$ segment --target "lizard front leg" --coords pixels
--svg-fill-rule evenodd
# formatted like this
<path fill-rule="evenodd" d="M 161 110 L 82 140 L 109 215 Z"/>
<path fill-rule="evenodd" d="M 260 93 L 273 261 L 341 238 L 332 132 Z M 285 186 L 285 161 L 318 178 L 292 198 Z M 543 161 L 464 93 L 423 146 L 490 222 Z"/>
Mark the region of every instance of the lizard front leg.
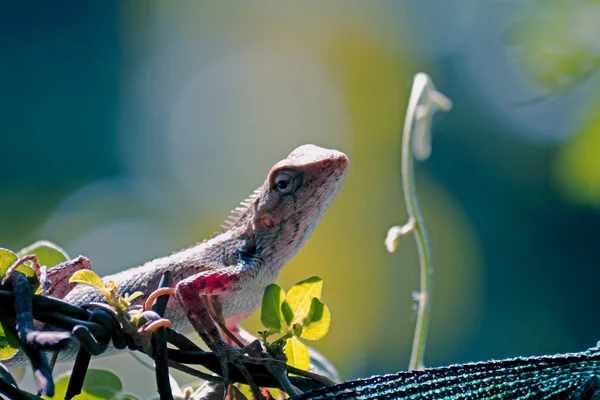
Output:
<path fill-rule="evenodd" d="M 260 390 L 253 381 L 250 375 L 241 360 L 244 354 L 244 349 L 239 349 L 226 343 L 222 337 L 207 303 L 202 297 L 210 298 L 211 304 L 219 295 L 232 294 L 241 288 L 241 282 L 252 278 L 244 276 L 252 272 L 241 270 L 233 267 L 206 271 L 188 278 L 179 282 L 176 287 L 176 295 L 189 321 L 202 339 L 217 356 L 221 365 L 226 388 L 228 377 L 228 363 L 235 365 L 244 376 L 256 399 L 261 399 Z M 222 315 L 216 315 L 215 318 L 220 319 Z"/>

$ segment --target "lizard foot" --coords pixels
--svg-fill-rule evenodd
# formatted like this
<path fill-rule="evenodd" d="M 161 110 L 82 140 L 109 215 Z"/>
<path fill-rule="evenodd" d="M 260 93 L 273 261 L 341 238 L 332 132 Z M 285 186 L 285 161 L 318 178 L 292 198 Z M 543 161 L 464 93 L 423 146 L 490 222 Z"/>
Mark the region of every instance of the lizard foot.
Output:
<path fill-rule="evenodd" d="M 218 359 L 222 369 L 222 374 L 224 381 L 224 387 L 227 388 L 231 383 L 229 380 L 229 364 L 231 364 L 239 370 L 250 387 L 254 398 L 257 399 L 264 399 L 258 386 L 254 382 L 243 362 L 244 359 L 249 358 L 245 355 L 250 351 L 255 351 L 256 346 L 252 344 L 243 349 L 239 349 L 223 342 L 222 345 L 213 350 Z M 248 349 L 251 345 L 252 347 Z"/>
<path fill-rule="evenodd" d="M 279 382 L 283 391 L 290 395 L 300 395 L 302 392 L 292 385 L 287 375 L 287 366 L 285 361 L 278 359 L 267 353 L 263 352 L 263 348 L 261 343 L 258 339 L 253 341 L 240 349 L 241 353 L 249 355 L 243 355 L 243 361 L 253 364 L 262 365 L 268 369 Z M 257 398 L 253 391 L 254 398 Z M 269 398 L 270 395 L 266 397 Z"/>

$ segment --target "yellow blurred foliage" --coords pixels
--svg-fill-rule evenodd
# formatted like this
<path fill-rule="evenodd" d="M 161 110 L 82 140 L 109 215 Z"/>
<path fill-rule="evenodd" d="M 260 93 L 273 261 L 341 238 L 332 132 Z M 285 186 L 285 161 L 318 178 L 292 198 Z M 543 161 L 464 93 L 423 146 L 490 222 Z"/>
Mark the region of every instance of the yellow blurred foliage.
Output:
<path fill-rule="evenodd" d="M 368 23 L 342 23 L 321 45 L 321 60 L 342 93 L 351 123 L 352 148 L 349 152 L 351 172 L 341 192 L 305 249 L 282 272 L 279 282 L 286 291 L 292 283 L 316 274 L 324 279 L 323 300 L 332 311 L 332 326 L 327 336 L 313 345 L 327 355 L 342 371 L 343 375 L 359 374 L 364 359 L 384 357 L 398 369 L 406 368 L 413 331 L 411 291 L 418 288 L 418 263 L 413 244 L 403 244 L 398 257 L 389 255 L 382 244 L 388 227 L 405 219 L 399 177 L 401 128 L 411 77 L 397 55 L 378 40 Z M 435 203 L 425 209 L 432 217 L 428 222 L 432 229 L 432 240 L 434 244 L 434 262 L 439 259 L 440 271 L 434 278 L 444 282 L 434 289 L 435 326 L 444 326 L 444 330 L 436 333 L 433 340 L 441 340 L 440 346 L 452 346 L 469 327 L 469 322 L 477 321 L 477 277 L 472 236 L 454 206 L 450 205 L 441 190 L 428 185 L 422 197 L 435 199 Z M 252 332 L 259 330 L 258 317 L 254 316 L 245 326 Z"/>
<path fill-rule="evenodd" d="M 560 188 L 567 197 L 577 203 L 588 206 L 600 207 L 600 115 L 597 111 L 598 107 L 590 107 L 587 119 L 579 130 L 568 143 L 561 147 L 555 163 L 555 175 Z"/>

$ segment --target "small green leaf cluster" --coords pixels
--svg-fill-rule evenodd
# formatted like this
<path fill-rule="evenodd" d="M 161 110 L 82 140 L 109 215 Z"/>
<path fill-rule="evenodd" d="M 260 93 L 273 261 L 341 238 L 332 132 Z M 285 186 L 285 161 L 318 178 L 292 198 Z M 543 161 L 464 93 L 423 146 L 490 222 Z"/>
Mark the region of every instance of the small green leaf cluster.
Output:
<path fill-rule="evenodd" d="M 123 385 L 120 378 L 110 371 L 93 369 L 89 369 L 86 374 L 81 394 L 76 396 L 76 400 L 138 400 L 138 397 L 123 392 Z M 70 373 L 61 376 L 56 380 L 55 387 L 55 393 L 53 397 L 43 396 L 43 398 L 47 400 L 64 399 L 70 378 Z"/>
<path fill-rule="evenodd" d="M 40 266 L 45 266 L 49 269 L 65 261 L 69 260 L 69 257 L 65 251 L 54 243 L 47 241 L 39 241 L 30 245 L 15 253 L 8 249 L 0 248 L 0 279 L 4 276 L 9 268 L 19 259 L 27 255 L 36 255 Z M 37 278 L 35 271 L 31 267 L 30 262 L 25 262 L 16 268 L 16 271 L 22 272 L 28 279 L 31 283 L 36 293 L 41 292 L 40 283 Z"/>
<path fill-rule="evenodd" d="M 138 291 L 132 294 L 120 294 L 118 288 L 114 281 L 103 282 L 101 278 L 94 272 L 90 270 L 77 270 L 70 278 L 68 282 L 82 284 L 96 288 L 103 296 L 105 301 L 120 313 L 125 314 L 133 307 L 132 302 L 139 297 L 144 295 L 142 292 Z"/>
<path fill-rule="evenodd" d="M 69 260 L 67 253 L 60 247 L 48 241 L 38 241 L 16 253 L 10 250 L 4 248 L 0 248 L 0 281 L 4 276 L 10 267 L 19 259 L 27 255 L 36 255 L 40 266 L 45 266 L 49 269 L 65 261 Z M 8 359 L 14 355 L 18 349 L 18 343 L 17 338 L 0 322 L 0 360 Z M 17 267 L 16 271 L 22 272 L 30 282 L 32 286 L 32 291 L 37 294 L 41 292 L 41 288 L 35 272 L 32 268 L 30 262 L 25 262 Z"/>
<path fill-rule="evenodd" d="M 290 365 L 307 371 L 309 367 L 309 356 L 307 347 L 298 339 L 315 340 L 321 339 L 328 331 L 331 319 L 330 311 L 320 300 L 322 289 L 322 278 L 314 276 L 295 284 L 287 294 L 276 284 L 269 285 L 265 290 L 262 302 L 261 313 L 261 322 L 268 330 L 259 333 L 263 340 L 268 352 L 277 357 L 283 351 Z M 282 334 L 281 338 L 269 343 L 268 337 L 277 334 Z"/>

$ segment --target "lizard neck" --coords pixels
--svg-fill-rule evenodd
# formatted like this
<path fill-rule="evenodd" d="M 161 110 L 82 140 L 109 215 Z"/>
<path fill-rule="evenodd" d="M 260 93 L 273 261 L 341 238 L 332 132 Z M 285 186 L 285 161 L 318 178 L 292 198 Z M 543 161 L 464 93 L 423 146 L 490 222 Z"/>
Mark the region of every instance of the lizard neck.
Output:
<path fill-rule="evenodd" d="M 307 238 L 314 229 L 314 224 L 309 221 L 300 221 L 292 224 L 286 223 L 280 224 L 274 229 L 265 230 L 256 225 L 256 216 L 252 213 L 248 213 L 247 218 L 240 218 L 234 226 L 205 243 L 205 247 L 203 253 L 207 260 L 212 262 L 216 259 L 220 260 L 219 264 L 223 266 L 241 265 L 258 268 L 263 272 L 272 272 L 276 276 L 282 268 L 298 251 L 303 245 Z"/>
<path fill-rule="evenodd" d="M 296 222 L 288 221 L 280 221 L 273 227 L 267 229 L 261 224 L 265 215 L 264 210 L 258 210 L 258 196 L 244 208 L 239 208 L 235 219 L 231 220 L 227 229 L 205 244 L 204 253 L 208 260 L 221 259 L 223 266 L 230 266 L 236 264 L 248 265 L 277 274 L 282 267 L 297 253 L 316 224 L 311 224 L 307 221 L 300 220 Z M 269 212 L 270 217 L 274 214 Z"/>
<path fill-rule="evenodd" d="M 200 244 L 202 259 L 203 263 L 212 265 L 216 267 L 228 267 L 237 265 L 244 266 L 261 266 L 265 263 L 261 248 L 257 244 L 257 239 L 251 227 L 250 221 L 238 221 L 237 225 L 227 230 L 222 232 L 211 239 Z"/>

